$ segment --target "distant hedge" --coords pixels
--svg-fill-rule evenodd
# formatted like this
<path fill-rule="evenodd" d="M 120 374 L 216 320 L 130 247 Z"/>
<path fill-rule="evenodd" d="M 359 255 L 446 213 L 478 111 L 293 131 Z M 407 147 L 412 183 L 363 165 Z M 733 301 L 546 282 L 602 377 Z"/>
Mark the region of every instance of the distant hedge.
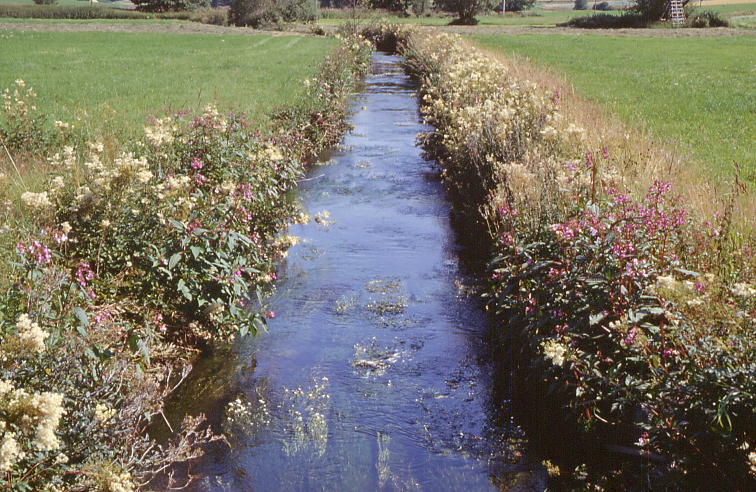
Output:
<path fill-rule="evenodd" d="M 650 26 L 650 21 L 641 14 L 633 13 L 626 13 L 621 15 L 605 14 L 596 14 L 589 16 L 579 17 L 573 18 L 566 22 L 557 25 L 561 27 L 569 27 L 593 29 L 600 28 L 608 28 L 612 29 L 619 28 L 644 28 Z"/>
<path fill-rule="evenodd" d="M 0 5 L 0 18 L 30 18 L 53 19 L 152 19 L 159 18 L 189 20 L 192 15 L 188 12 L 176 12 L 156 14 L 113 8 L 93 6 L 68 6 L 46 5 Z"/>

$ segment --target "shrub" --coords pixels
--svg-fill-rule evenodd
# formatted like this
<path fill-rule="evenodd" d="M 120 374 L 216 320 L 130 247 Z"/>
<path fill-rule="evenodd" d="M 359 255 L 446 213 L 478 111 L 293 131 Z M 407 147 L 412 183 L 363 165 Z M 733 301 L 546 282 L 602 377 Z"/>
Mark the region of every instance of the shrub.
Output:
<path fill-rule="evenodd" d="M 35 101 L 37 96 L 32 88 L 28 88 L 23 80 L 19 79 L 15 81 L 13 89 L 6 88 L 0 95 L 0 144 L 7 150 L 13 153 L 35 154 L 44 155 L 49 149 L 61 146 L 63 143 L 72 141 L 75 137 L 72 124 L 58 121 L 53 123 L 47 120 L 46 116 L 36 108 Z"/>
<path fill-rule="evenodd" d="M 613 10 L 613 9 L 609 3 L 605 1 L 601 2 L 600 2 L 593 5 L 593 10 L 602 11 L 609 11 Z"/>
<path fill-rule="evenodd" d="M 532 8 L 535 3 L 535 0 L 506 0 L 505 6 L 507 11 L 512 12 L 520 12 Z"/>
<path fill-rule="evenodd" d="M 443 10 L 455 12 L 458 18 L 451 23 L 455 24 L 465 24 L 472 25 L 478 22 L 475 16 L 492 9 L 496 6 L 498 0 L 443 0 L 436 3 Z"/>
<path fill-rule="evenodd" d="M 0 17 L 17 18 L 75 19 L 137 19 L 170 18 L 188 20 L 190 16 L 189 12 L 157 13 L 149 13 L 129 10 L 92 6 L 68 6 L 48 5 L 39 7 L 28 5 L 0 5 Z"/>
<path fill-rule="evenodd" d="M 596 14 L 588 16 L 576 17 L 564 23 L 558 24 L 560 26 L 580 28 L 593 29 L 608 28 L 612 29 L 621 28 L 643 28 L 648 27 L 650 23 L 643 15 L 635 13 L 624 13 L 619 15 L 605 14 Z"/>
<path fill-rule="evenodd" d="M 731 23 L 726 19 L 721 17 L 717 12 L 709 11 L 695 11 L 688 15 L 687 24 L 691 27 L 696 28 L 719 27 L 729 27 Z"/>
<path fill-rule="evenodd" d="M 218 25 L 222 26 L 228 24 L 228 10 L 212 8 L 210 9 L 199 9 L 193 12 L 192 11 L 191 20 L 196 22 L 200 22 L 205 24 Z"/>
<path fill-rule="evenodd" d="M 33 0 L 35 4 L 40 5 L 52 5 L 58 2 L 56 1 L 58 0 Z"/>
<path fill-rule="evenodd" d="M 587 10 L 588 8 L 588 4 L 587 0 L 575 0 L 573 10 Z"/>
<path fill-rule="evenodd" d="M 669 11 L 670 5 L 668 0 L 636 0 L 632 10 L 645 18 L 648 22 L 655 22 L 660 20 L 666 16 Z M 689 0 L 683 0 L 683 6 L 688 4 Z"/>
<path fill-rule="evenodd" d="M 229 12 L 229 23 L 239 26 L 250 26 L 256 28 L 263 26 L 276 25 L 285 22 L 312 22 L 318 18 L 319 10 L 311 0 L 284 0 L 280 1 L 268 0 L 233 0 Z"/>
<path fill-rule="evenodd" d="M 200 8 L 206 8 L 210 6 L 210 0 L 134 0 L 133 2 L 136 6 L 137 10 L 147 12 L 161 12 L 194 10 Z"/>

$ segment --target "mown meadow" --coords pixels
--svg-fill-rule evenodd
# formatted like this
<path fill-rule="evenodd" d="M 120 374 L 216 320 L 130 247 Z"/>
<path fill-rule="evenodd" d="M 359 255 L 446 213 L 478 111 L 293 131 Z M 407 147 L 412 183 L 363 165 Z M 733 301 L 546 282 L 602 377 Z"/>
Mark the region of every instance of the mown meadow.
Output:
<path fill-rule="evenodd" d="M 752 81 L 752 68 L 756 62 L 756 37 L 696 38 L 647 38 L 586 35 L 527 35 L 517 36 L 473 35 L 473 39 L 482 47 L 496 52 L 524 57 L 543 69 L 550 69 L 567 79 L 576 92 L 599 103 L 610 114 L 618 116 L 630 127 L 648 131 L 665 146 L 691 158 L 691 165 L 696 166 L 701 173 L 721 181 L 731 179 L 737 162 L 742 168 L 742 177 L 752 182 L 756 179 L 756 154 L 753 146 L 756 136 L 752 110 L 756 102 Z"/>
<path fill-rule="evenodd" d="M 2 33 L 4 52 L 0 60 L 0 87 L 10 87 L 16 79 L 22 79 L 37 92 L 36 106 L 55 119 L 82 123 L 91 132 L 106 132 L 113 137 L 125 139 L 141 131 L 141 125 L 148 116 L 214 104 L 222 111 L 246 112 L 253 124 L 263 127 L 269 123 L 270 114 L 278 107 L 297 101 L 305 92 L 301 81 L 314 72 L 320 60 L 337 42 L 329 38 L 259 35 L 255 36 L 129 33 L 45 32 L 6 31 Z"/>

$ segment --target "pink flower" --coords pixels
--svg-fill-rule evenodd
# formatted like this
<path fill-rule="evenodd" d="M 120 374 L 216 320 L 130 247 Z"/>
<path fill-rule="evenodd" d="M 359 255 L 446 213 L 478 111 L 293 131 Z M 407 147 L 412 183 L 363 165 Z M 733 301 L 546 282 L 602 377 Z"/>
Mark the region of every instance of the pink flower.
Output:
<path fill-rule="evenodd" d="M 90 266 L 88 262 L 81 262 L 77 267 L 75 277 L 77 281 L 81 288 L 85 291 L 88 296 L 92 299 L 96 298 L 96 295 L 92 289 L 88 287 L 88 283 L 94 279 L 95 275 Z"/>
<path fill-rule="evenodd" d="M 506 204 L 499 208 L 499 212 L 502 217 L 516 217 L 518 214 L 518 210 L 509 206 L 509 204 Z"/>

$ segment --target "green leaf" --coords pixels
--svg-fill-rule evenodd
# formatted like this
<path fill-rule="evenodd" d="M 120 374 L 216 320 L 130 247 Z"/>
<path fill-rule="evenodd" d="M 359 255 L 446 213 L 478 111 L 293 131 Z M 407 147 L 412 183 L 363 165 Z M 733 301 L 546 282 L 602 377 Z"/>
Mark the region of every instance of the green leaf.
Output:
<path fill-rule="evenodd" d="M 185 227 L 183 223 L 174 219 L 169 218 L 168 221 L 170 224 L 174 226 L 177 230 L 182 231 L 186 228 Z"/>
<path fill-rule="evenodd" d="M 90 323 L 87 315 L 85 311 L 81 308 L 77 306 L 73 308 L 73 312 L 79 323 L 76 328 L 78 333 L 83 337 L 87 336 L 86 328 L 88 327 Z"/>
<path fill-rule="evenodd" d="M 189 248 L 194 258 L 197 259 L 200 255 L 200 254 L 204 252 L 203 248 L 196 246 L 192 246 Z"/>
<path fill-rule="evenodd" d="M 597 314 L 593 314 L 589 316 L 589 322 L 591 326 L 597 325 L 598 324 L 602 322 L 607 316 L 607 314 L 603 312 Z"/>
<path fill-rule="evenodd" d="M 179 279 L 177 286 L 177 288 L 182 295 L 188 300 L 190 301 L 194 298 L 193 297 L 190 291 L 186 285 L 184 280 L 183 279 Z"/>
<path fill-rule="evenodd" d="M 168 271 L 172 270 L 181 259 L 182 257 L 182 253 L 175 253 L 170 257 L 168 267 Z"/>

